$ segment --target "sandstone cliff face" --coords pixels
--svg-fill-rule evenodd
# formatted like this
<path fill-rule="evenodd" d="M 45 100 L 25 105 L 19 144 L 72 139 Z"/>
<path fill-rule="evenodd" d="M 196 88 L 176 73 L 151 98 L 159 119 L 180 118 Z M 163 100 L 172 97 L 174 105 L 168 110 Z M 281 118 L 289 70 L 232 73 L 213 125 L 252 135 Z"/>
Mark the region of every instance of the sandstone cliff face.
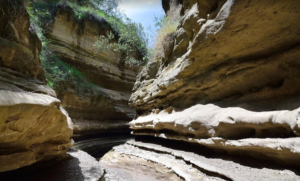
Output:
<path fill-rule="evenodd" d="M 138 77 L 131 100 L 131 106 L 141 113 L 149 112 L 153 109 L 160 108 L 164 109 L 171 106 L 177 109 L 184 109 L 198 103 L 204 104 L 213 103 L 226 107 L 231 106 L 236 106 L 258 111 L 292 109 L 299 108 L 299 76 L 298 45 L 300 40 L 299 25 L 295 22 L 299 14 L 296 7 L 299 7 L 299 3 L 294 1 L 281 2 L 265 1 L 206 1 L 184 1 L 183 8 L 184 15 L 180 25 L 174 35 L 174 49 L 166 63 L 154 62 L 148 65 Z"/>
<path fill-rule="evenodd" d="M 29 17 L 23 4 L 21 1 L 0 1 L 0 7 L 1 11 L 0 16 L 0 164 L 0 172 L 11 170 L 26 166 L 41 160 L 46 159 L 65 154 L 68 148 L 72 146 L 72 141 L 70 138 L 72 135 L 72 123 L 66 112 L 62 107 L 53 90 L 45 84 L 45 75 L 38 56 L 41 48 L 41 44 L 38 38 L 32 30 L 30 26 Z"/>
<path fill-rule="evenodd" d="M 151 135 L 168 139 L 182 140 L 199 144 L 217 151 L 222 151 L 235 155 L 245 155 L 261 159 L 271 160 L 283 164 L 299 165 L 300 151 L 299 128 L 300 124 L 299 120 L 300 66 L 300 48 L 300 27 L 298 22 L 300 2 L 291 0 L 285 1 L 276 1 L 272 0 L 262 1 L 254 0 L 250 1 L 234 0 L 214 1 L 206 0 L 182 1 L 182 19 L 178 28 L 172 35 L 173 39 L 165 50 L 165 55 L 161 59 L 150 62 L 147 66 L 139 75 L 134 87 L 134 92 L 130 99 L 130 106 L 136 109 L 138 118 L 129 124 L 136 135 Z"/>
<path fill-rule="evenodd" d="M 89 81 L 96 86 L 86 89 L 82 91 L 78 91 L 76 85 L 65 82 L 59 85 L 58 93 L 58 97 L 74 122 L 74 135 L 80 135 L 113 132 L 128 132 L 128 122 L 135 116 L 135 111 L 128 106 L 128 101 L 137 73 L 137 69 L 125 66 L 120 54 L 106 49 L 95 52 L 94 45 L 96 41 L 96 36 L 103 35 L 112 30 L 111 25 L 103 19 L 90 15 L 79 20 L 75 15 L 72 9 L 67 6 L 62 5 L 57 8 L 55 19 L 52 24 L 47 28 L 46 37 L 51 41 L 47 48 L 62 60 L 83 73 Z"/>

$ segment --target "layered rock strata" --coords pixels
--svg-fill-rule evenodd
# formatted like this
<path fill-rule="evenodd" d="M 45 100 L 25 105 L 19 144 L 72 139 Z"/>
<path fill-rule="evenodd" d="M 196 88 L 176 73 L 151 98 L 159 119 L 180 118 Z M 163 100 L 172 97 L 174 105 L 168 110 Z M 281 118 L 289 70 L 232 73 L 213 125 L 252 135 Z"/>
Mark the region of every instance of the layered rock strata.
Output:
<path fill-rule="evenodd" d="M 300 26 L 296 22 L 299 16 L 300 2 L 290 0 L 286 1 L 255 1 L 227 0 L 222 1 L 194 0 L 182 2 L 182 18 L 176 31 L 168 36 L 173 38 L 164 49 L 164 56 L 150 62 L 139 75 L 134 87 L 134 92 L 130 99 L 130 106 L 136 109 L 138 117 L 129 124 L 136 135 L 149 135 L 195 143 L 209 148 L 217 152 L 246 156 L 273 161 L 279 164 L 299 165 L 300 152 L 299 147 L 299 123 L 300 63 L 299 59 L 300 53 Z M 179 2 L 170 0 L 170 6 Z"/>
<path fill-rule="evenodd" d="M 258 180 L 299 180 L 299 173 L 296 168 L 281 168 L 265 162 L 256 162 L 252 159 L 248 159 L 244 157 L 235 158 L 229 157 L 220 157 L 220 154 L 213 155 L 205 152 L 199 146 L 197 151 L 185 150 L 184 148 L 190 147 L 192 146 L 181 142 L 175 142 L 170 145 L 181 145 L 179 146 L 163 146 L 166 142 L 170 143 L 170 141 L 154 143 L 150 143 L 132 140 L 123 145 L 117 146 L 100 160 L 100 164 L 107 170 L 105 177 L 106 179 L 117 180 L 121 179 L 128 180 L 139 180 L 142 178 L 146 180 L 201 180 L 237 180 L 241 181 Z"/>
<path fill-rule="evenodd" d="M 165 58 L 150 62 L 147 66 L 139 75 L 134 87 L 134 92 L 130 100 L 130 106 L 136 109 L 139 115 L 149 113 L 154 109 L 165 109 L 169 107 L 180 110 L 199 104 L 213 103 L 223 107 L 235 106 L 255 111 L 266 111 L 287 109 L 291 110 L 299 107 L 299 58 L 300 29 L 299 24 L 296 23 L 299 15 L 297 9 L 300 5 L 298 1 L 260 1 L 256 0 L 252 1 L 229 0 L 223 1 L 195 0 L 191 1 L 184 1 L 182 10 L 184 14 L 177 30 L 172 34 L 173 38 L 171 53 L 165 52 Z M 166 52 L 170 48 L 166 47 Z"/>
<path fill-rule="evenodd" d="M 21 1 L 0 1 L 0 7 L 1 11 L 0 16 L 0 114 L 0 172 L 12 170 L 35 163 L 35 162 L 63 155 L 67 152 L 68 148 L 72 146 L 73 142 L 70 138 L 72 135 L 72 123 L 66 111 L 61 107 L 61 103 L 56 97 L 56 93 L 49 87 L 45 83 L 45 75 L 39 58 L 39 54 L 41 47 L 40 41 L 34 32 L 30 27 L 29 17 L 23 4 Z"/>
<path fill-rule="evenodd" d="M 181 140 L 202 145 L 211 148 L 216 151 L 222 150 L 231 154 L 251 156 L 260 159 L 268 159 L 282 164 L 299 165 L 300 157 L 300 139 L 296 137 L 299 135 L 300 127 L 300 123 L 299 118 L 300 114 L 299 110 L 289 111 L 257 112 L 253 112 L 238 108 L 221 108 L 210 104 L 208 105 L 197 105 L 180 112 L 173 111 L 170 115 L 167 111 L 162 111 L 158 114 L 154 113 L 147 116 L 141 116 L 130 123 L 133 134 L 140 135 L 149 135 L 169 139 Z"/>
<path fill-rule="evenodd" d="M 77 86 L 69 83 L 63 83 L 59 85 L 58 96 L 64 107 L 68 112 L 74 123 L 74 134 L 78 135 L 95 134 L 111 132 L 129 132 L 128 123 L 135 116 L 135 111 L 128 106 L 128 101 L 137 73 L 137 68 L 125 66 L 120 54 L 109 49 L 95 51 L 94 45 L 98 36 L 105 35 L 112 30 L 111 25 L 104 19 L 96 17 L 90 14 L 79 20 L 71 8 L 67 5 L 59 5 L 56 12 L 55 18 L 47 29 L 46 37 L 49 39 L 48 49 L 59 58 L 84 74 L 88 80 L 95 85 L 94 88 L 89 88 L 83 91 L 78 91 Z"/>

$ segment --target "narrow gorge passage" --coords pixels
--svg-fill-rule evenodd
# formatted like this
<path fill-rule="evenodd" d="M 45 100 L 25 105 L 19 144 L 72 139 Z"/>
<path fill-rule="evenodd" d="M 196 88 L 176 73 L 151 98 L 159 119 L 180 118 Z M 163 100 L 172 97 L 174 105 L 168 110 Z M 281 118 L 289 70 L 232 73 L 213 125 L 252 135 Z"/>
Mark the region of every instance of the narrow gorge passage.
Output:
<path fill-rule="evenodd" d="M 275 0 L 127 0 L 0 0 L 0 181 L 207 181 L 300 181 L 300 85 L 300 1 L 290 0 L 279 1 Z"/>
<path fill-rule="evenodd" d="M 87 137 L 86 137 L 79 139 L 74 139 L 75 143 L 73 147 L 72 148 L 74 149 L 81 150 L 87 153 L 99 161 L 101 157 L 102 157 L 108 152 L 115 146 L 123 144 L 127 141 L 131 139 L 134 139 L 134 136 L 129 133 L 125 134 L 125 133 L 120 134 L 116 133 L 112 134 L 108 134 L 104 135 L 103 134 L 99 135 L 94 135 Z"/>

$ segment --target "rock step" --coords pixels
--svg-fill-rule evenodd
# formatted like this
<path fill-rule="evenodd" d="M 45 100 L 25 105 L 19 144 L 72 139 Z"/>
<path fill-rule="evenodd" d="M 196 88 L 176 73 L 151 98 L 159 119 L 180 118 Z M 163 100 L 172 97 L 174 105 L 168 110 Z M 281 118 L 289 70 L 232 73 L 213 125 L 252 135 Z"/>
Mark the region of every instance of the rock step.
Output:
<path fill-rule="evenodd" d="M 300 176 L 298 172 L 288 168 L 274 167 L 274 165 L 259 161 L 242 157 L 235 157 L 235 159 L 230 159 L 230 156 L 226 159 L 213 156 L 202 155 L 193 151 L 185 151 L 164 146 L 154 143 L 148 143 L 131 140 L 124 144 L 116 147 L 99 161 L 104 169 L 105 168 L 108 174 L 108 180 L 110 180 L 112 174 L 115 177 L 126 178 L 124 175 L 128 176 L 128 171 L 133 168 L 127 168 L 126 165 L 130 165 L 137 161 L 135 158 L 142 159 L 146 167 L 150 167 L 148 171 L 142 170 L 137 166 L 136 170 L 140 170 L 135 172 L 151 172 L 157 168 L 153 163 L 158 164 L 173 172 L 180 178 L 186 180 L 237 180 L 241 181 L 246 180 L 291 180 L 299 180 Z M 182 144 L 184 147 L 186 143 L 177 142 L 174 144 Z"/>

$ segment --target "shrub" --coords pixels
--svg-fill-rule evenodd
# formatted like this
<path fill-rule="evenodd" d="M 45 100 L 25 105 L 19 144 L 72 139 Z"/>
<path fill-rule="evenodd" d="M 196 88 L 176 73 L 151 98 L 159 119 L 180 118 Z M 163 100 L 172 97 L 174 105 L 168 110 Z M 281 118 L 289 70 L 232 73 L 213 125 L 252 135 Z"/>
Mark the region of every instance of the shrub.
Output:
<path fill-rule="evenodd" d="M 148 56 L 147 58 L 148 52 L 147 46 L 148 44 L 148 40 L 142 26 L 139 24 L 129 22 L 124 26 L 120 27 L 117 31 L 119 31 L 118 38 L 114 35 L 111 31 L 106 33 L 107 36 L 103 35 L 96 37 L 97 41 L 94 45 L 96 51 L 113 50 L 113 51 L 121 53 L 123 60 L 125 65 L 132 66 L 138 66 L 145 65 L 148 60 Z"/>
<path fill-rule="evenodd" d="M 102 92 L 99 86 L 96 85 L 87 80 L 87 79 L 83 73 L 79 71 L 78 70 L 62 60 L 57 56 L 47 49 L 43 49 L 40 55 L 40 58 L 44 67 L 46 71 L 46 77 L 48 81 L 47 83 L 48 85 L 49 86 L 57 91 L 59 91 L 61 87 L 60 88 L 60 83 L 64 85 L 66 81 L 70 84 L 76 85 L 76 88 L 77 92 L 84 92 L 86 88 L 87 89 L 92 89 L 99 92 Z"/>
<path fill-rule="evenodd" d="M 49 40 L 43 35 L 45 34 L 44 30 L 54 19 L 58 6 L 67 6 L 72 9 L 79 22 L 84 18 L 92 16 L 99 20 L 104 19 L 111 25 L 112 29 L 111 35 L 106 38 L 105 42 L 101 44 L 102 39 L 94 46 L 102 48 L 106 45 L 114 46 L 115 51 L 119 51 L 126 56 L 124 56 L 125 64 L 134 65 L 141 62 L 136 60 L 132 54 L 133 51 L 137 51 L 141 54 L 147 54 L 147 42 L 142 27 L 127 20 L 125 24 L 124 16 L 115 11 L 117 0 L 80 0 L 59 2 L 59 0 L 55 0 L 53 1 L 32 1 L 30 6 L 26 8 L 30 16 L 31 25 L 31 29 L 36 32 L 36 33 L 42 42 L 42 51 L 40 55 L 41 60 L 46 72 L 46 76 L 49 86 L 57 90 L 59 87 L 59 83 L 65 81 L 73 83 L 80 89 L 85 88 L 92 88 L 97 89 L 97 86 L 88 81 L 84 74 L 68 64 L 52 53 L 47 47 Z M 113 43 L 111 42 L 112 38 L 118 39 Z M 106 3 L 107 6 L 101 6 Z M 95 8 L 97 7 L 101 7 L 101 9 Z"/>
<path fill-rule="evenodd" d="M 147 57 L 148 47 L 148 39 L 141 24 L 134 23 L 129 20 L 125 15 L 121 13 L 116 9 L 118 1 L 105 0 L 101 0 L 97 2 L 90 0 L 84 0 L 79 3 L 85 6 L 80 6 L 75 2 L 66 2 L 73 10 L 78 20 L 80 20 L 88 16 L 88 15 L 92 15 L 99 19 L 102 18 L 109 23 L 112 28 L 112 32 L 107 32 L 106 36 L 101 35 L 96 38 L 96 43 L 94 44 L 95 52 L 108 49 L 118 52 L 122 54 L 123 60 L 125 65 L 133 66 L 137 66 L 146 64 L 148 59 Z M 97 8 L 94 7 L 101 7 Z M 103 5 L 106 4 L 106 6 Z"/>
<path fill-rule="evenodd" d="M 176 29 L 179 24 L 179 22 L 181 18 L 180 13 L 182 5 L 177 5 L 179 6 L 171 6 L 170 10 L 168 11 L 167 15 L 166 15 L 159 17 L 155 17 L 155 26 L 158 27 L 158 30 L 156 34 L 155 41 L 153 48 L 153 49 L 155 56 L 159 57 L 163 57 L 164 55 L 164 51 L 163 47 L 169 42 L 166 42 L 168 38 Z"/>

